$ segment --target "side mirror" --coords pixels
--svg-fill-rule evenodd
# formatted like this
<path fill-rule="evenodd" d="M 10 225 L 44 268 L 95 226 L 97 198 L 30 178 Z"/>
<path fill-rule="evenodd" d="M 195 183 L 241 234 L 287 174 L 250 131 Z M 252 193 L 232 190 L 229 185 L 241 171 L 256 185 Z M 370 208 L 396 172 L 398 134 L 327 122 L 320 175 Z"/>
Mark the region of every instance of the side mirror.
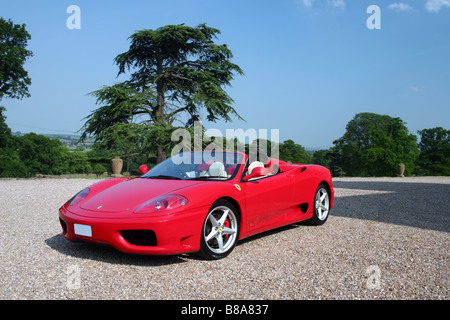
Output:
<path fill-rule="evenodd" d="M 149 170 L 147 165 L 144 164 L 139 167 L 139 171 L 143 174 L 146 174 Z"/>
<path fill-rule="evenodd" d="M 261 167 L 257 167 L 252 170 L 251 174 L 248 175 L 243 177 L 243 181 L 247 181 L 251 179 L 263 177 L 269 174 L 269 170 L 267 168 Z"/>

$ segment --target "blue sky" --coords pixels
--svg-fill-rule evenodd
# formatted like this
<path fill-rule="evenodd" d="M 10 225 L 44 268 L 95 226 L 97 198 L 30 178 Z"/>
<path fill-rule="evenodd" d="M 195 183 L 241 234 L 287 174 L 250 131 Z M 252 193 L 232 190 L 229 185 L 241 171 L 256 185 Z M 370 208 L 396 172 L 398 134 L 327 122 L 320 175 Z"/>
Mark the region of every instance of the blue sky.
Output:
<path fill-rule="evenodd" d="M 99 1 L 0 0 L 0 16 L 20 24 L 25 23 L 32 37 L 28 47 L 35 54 L 25 65 L 32 80 L 30 91 L 31 97 L 20 100 L 5 99 L 0 102 L 7 110 L 7 123 L 13 131 L 45 133 L 74 133 L 82 127 L 84 118 L 96 107 L 94 98 L 86 94 L 104 86 L 125 80 L 126 76 L 116 77 L 118 69 L 113 62 L 114 57 L 128 49 L 129 43 L 128 37 L 137 30 L 158 28 L 164 25 L 185 23 L 190 26 L 206 23 L 222 32 L 217 42 L 227 44 L 234 54 L 233 61 L 245 71 L 245 76 L 237 76 L 227 91 L 235 101 L 234 107 L 246 122 L 236 119 L 232 122 L 204 123 L 207 128 L 217 128 L 225 134 L 225 129 L 279 129 L 281 141 L 291 139 L 307 148 L 330 148 L 334 140 L 342 136 L 347 123 L 359 112 L 371 112 L 398 117 L 405 121 L 410 132 L 416 134 L 418 130 L 440 126 L 449 129 L 450 119 L 450 0 L 239 0 Z M 66 11 L 70 5 L 78 5 L 81 11 L 81 29 L 68 30 L 66 20 L 71 16 Z M 369 5 L 378 5 L 381 13 L 381 29 L 368 29 L 366 22 L 372 14 L 366 12 Z"/>

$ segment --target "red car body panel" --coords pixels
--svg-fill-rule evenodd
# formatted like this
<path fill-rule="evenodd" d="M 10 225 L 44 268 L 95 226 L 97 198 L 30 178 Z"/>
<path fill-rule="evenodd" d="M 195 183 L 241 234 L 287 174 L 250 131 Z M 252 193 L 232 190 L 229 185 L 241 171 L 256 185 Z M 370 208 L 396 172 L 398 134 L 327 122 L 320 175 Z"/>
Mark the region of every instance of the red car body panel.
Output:
<path fill-rule="evenodd" d="M 246 155 L 234 179 L 223 181 L 154 180 L 138 178 L 116 178 L 104 180 L 89 187 L 90 191 L 88 196 L 75 205 L 69 205 L 69 201 L 58 210 L 64 236 L 68 241 L 81 240 L 109 245 L 126 253 L 163 255 L 199 251 L 203 223 L 212 204 L 219 199 L 227 199 L 239 210 L 240 222 L 239 239 L 282 226 L 309 219 L 313 216 L 315 192 L 321 183 L 326 183 L 330 194 L 330 209 L 333 204 L 334 194 L 331 175 L 328 169 L 315 165 L 289 164 L 280 161 L 280 173 L 270 176 L 245 182 L 242 180 Z M 172 210 L 153 213 L 137 213 L 133 212 L 144 202 L 168 194 L 178 194 L 188 199 L 187 205 Z M 125 230 L 152 230 L 156 239 L 154 245 L 138 245 L 130 243 L 123 235 Z M 92 235 L 81 235 L 75 233 L 74 224 L 90 226 Z"/>

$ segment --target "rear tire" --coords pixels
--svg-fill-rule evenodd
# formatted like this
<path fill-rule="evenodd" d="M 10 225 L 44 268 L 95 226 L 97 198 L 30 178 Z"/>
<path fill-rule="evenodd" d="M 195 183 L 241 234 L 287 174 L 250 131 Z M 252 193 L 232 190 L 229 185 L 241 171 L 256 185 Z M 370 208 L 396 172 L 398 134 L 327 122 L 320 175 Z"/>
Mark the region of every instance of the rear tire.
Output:
<path fill-rule="evenodd" d="M 212 260 L 224 258 L 233 250 L 237 243 L 239 234 L 239 218 L 237 211 L 231 203 L 225 200 L 217 200 L 211 207 L 206 217 L 202 227 L 201 238 L 201 245 L 200 250 L 198 253 L 201 257 Z"/>
<path fill-rule="evenodd" d="M 325 183 L 319 185 L 316 191 L 313 204 L 313 217 L 306 222 L 311 225 L 321 225 L 325 223 L 328 218 L 330 210 L 330 195 L 329 190 Z"/>

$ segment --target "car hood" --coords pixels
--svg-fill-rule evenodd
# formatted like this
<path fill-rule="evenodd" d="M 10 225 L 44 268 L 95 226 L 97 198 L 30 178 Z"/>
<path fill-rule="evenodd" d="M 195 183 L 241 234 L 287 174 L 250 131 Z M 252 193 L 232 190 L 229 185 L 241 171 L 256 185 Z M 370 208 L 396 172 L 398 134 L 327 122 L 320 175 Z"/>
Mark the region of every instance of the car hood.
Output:
<path fill-rule="evenodd" d="M 138 178 L 119 183 L 104 190 L 88 198 L 81 206 L 81 208 L 88 211 L 102 213 L 116 213 L 133 210 L 140 205 L 147 201 L 169 193 L 175 193 L 185 188 L 186 188 L 202 182 L 196 181 L 170 180 Z"/>

